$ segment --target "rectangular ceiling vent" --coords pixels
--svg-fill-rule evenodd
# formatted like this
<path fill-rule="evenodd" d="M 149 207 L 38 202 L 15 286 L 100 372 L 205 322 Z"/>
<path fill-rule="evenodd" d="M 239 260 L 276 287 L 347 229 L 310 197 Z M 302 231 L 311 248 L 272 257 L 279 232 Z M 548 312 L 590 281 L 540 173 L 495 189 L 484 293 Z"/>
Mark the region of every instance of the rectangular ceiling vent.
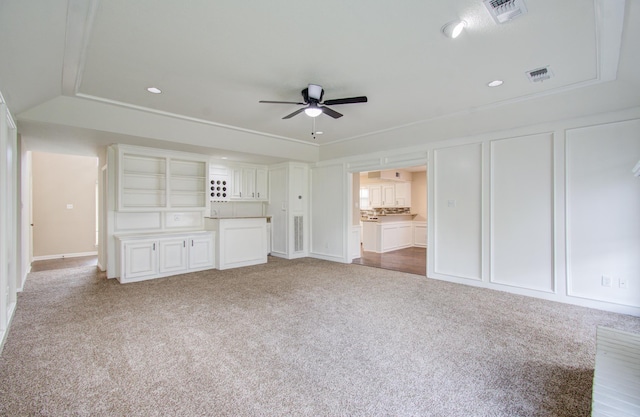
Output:
<path fill-rule="evenodd" d="M 484 0 L 484 4 L 496 23 L 500 24 L 505 23 L 528 12 L 524 2 L 524 0 Z"/>
<path fill-rule="evenodd" d="M 548 67 L 544 67 L 532 70 L 526 72 L 527 76 L 531 82 L 541 82 L 545 80 L 550 79 L 553 75 L 552 71 Z"/>

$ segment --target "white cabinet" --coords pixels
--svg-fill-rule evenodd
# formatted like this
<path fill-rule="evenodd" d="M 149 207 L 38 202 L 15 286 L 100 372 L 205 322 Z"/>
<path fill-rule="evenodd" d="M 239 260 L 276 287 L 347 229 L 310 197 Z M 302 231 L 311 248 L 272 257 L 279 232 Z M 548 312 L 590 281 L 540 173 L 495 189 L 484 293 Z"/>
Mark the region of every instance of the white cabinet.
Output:
<path fill-rule="evenodd" d="M 381 186 L 377 185 L 378 186 L 369 186 L 370 206 L 371 208 L 383 206 L 382 190 Z"/>
<path fill-rule="evenodd" d="M 398 207 L 411 207 L 411 182 L 402 182 L 395 184 L 395 205 Z"/>
<path fill-rule="evenodd" d="M 199 236 L 193 236 L 189 238 L 189 242 L 188 251 L 189 249 L 188 265 L 189 269 L 193 270 L 198 269 L 209 269 L 214 267 L 214 240 L 213 235 L 209 234 Z"/>
<path fill-rule="evenodd" d="M 381 187 L 382 193 L 382 206 L 385 207 L 393 207 L 396 205 L 395 200 L 395 187 L 394 183 L 389 185 L 384 185 Z"/>
<path fill-rule="evenodd" d="M 127 261 L 122 263 L 123 266 L 121 275 L 126 277 L 128 280 L 135 281 L 147 279 L 154 277 L 158 274 L 158 245 L 156 240 L 140 240 L 142 241 L 127 242 L 122 244 L 122 252 L 121 257 Z"/>
<path fill-rule="evenodd" d="M 213 268 L 215 263 L 214 233 L 206 231 L 177 234 L 138 235 L 118 236 L 117 240 L 119 248 L 119 262 L 120 266 L 118 280 L 122 283 L 127 283 Z"/>
<path fill-rule="evenodd" d="M 232 167 L 231 194 L 231 199 L 236 200 L 241 200 L 264 201 L 268 200 L 267 178 L 268 174 L 266 167 Z"/>
<path fill-rule="evenodd" d="M 261 168 L 257 168 L 255 175 L 256 180 L 255 181 L 255 186 L 256 198 L 262 200 L 268 200 L 268 171 L 266 167 Z"/>
<path fill-rule="evenodd" d="M 207 230 L 211 230 L 215 232 L 217 237 L 216 246 L 218 252 L 215 258 L 216 264 L 216 268 L 221 270 L 239 267 L 266 263 L 268 254 L 267 235 L 267 225 L 265 216 L 257 218 L 209 218 L 205 219 L 205 226 Z"/>
<path fill-rule="evenodd" d="M 363 250 L 381 253 L 404 248 L 413 246 L 413 233 L 412 222 L 408 221 L 403 221 L 383 223 L 372 221 L 365 221 L 363 224 Z"/>
<path fill-rule="evenodd" d="M 178 238 L 176 239 L 164 239 L 158 241 L 159 255 L 159 271 L 164 274 L 170 272 L 180 273 L 186 271 L 188 267 L 188 253 L 186 245 L 186 238 Z"/>
<path fill-rule="evenodd" d="M 427 247 L 427 223 L 423 222 L 413 221 L 414 231 L 414 243 L 413 241 L 414 246 L 423 247 Z"/>
<path fill-rule="evenodd" d="M 309 168 L 307 164 L 288 162 L 270 167 L 269 174 L 269 186 L 270 202 L 267 206 L 267 215 L 271 216 L 272 245 L 271 250 L 271 255 L 288 259 L 298 258 L 308 256 L 309 249 Z"/>
<path fill-rule="evenodd" d="M 118 211 L 140 211 L 180 209 L 205 209 L 207 202 L 207 160 L 192 159 L 186 155 L 179 157 L 164 155 L 161 151 L 118 145 Z"/>
<path fill-rule="evenodd" d="M 396 183 L 389 183 L 365 185 L 360 188 L 360 208 L 364 210 L 372 208 L 385 207 L 411 207 L 411 182 L 398 182 Z"/>

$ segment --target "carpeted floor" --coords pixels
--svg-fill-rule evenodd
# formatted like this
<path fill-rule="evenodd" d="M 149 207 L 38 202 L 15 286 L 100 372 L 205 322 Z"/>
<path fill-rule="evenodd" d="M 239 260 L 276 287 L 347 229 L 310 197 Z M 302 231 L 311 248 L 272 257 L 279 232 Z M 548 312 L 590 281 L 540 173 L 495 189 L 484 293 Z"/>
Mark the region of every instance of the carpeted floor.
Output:
<path fill-rule="evenodd" d="M 0 415 L 81 416 L 533 416 L 589 416 L 597 324 L 640 333 L 640 318 L 616 314 L 426 279 L 420 276 L 379 269 L 308 259 L 289 261 L 271 257 L 267 265 L 220 271 L 209 271 L 125 285 L 107 279 L 92 266 L 30 273 L 24 292 L 19 294 L 17 310 L 0 361 Z"/>

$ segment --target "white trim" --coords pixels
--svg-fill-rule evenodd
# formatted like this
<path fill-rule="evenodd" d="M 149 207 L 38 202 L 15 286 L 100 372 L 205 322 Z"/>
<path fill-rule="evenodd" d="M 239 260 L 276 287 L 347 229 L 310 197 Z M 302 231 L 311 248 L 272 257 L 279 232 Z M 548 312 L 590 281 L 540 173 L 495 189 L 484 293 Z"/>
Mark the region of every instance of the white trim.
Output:
<path fill-rule="evenodd" d="M 97 256 L 97 251 L 93 251 L 91 252 L 73 253 L 38 256 L 33 256 L 33 261 L 47 260 L 56 259 L 71 258 L 89 256 Z"/>
<path fill-rule="evenodd" d="M 317 147 L 321 144 L 306 141 L 253 130 L 215 122 L 208 120 L 150 108 L 95 96 L 81 93 L 76 93 L 76 97 L 88 100 L 130 109 L 181 120 L 198 123 L 251 134 L 266 137 L 307 145 Z"/>

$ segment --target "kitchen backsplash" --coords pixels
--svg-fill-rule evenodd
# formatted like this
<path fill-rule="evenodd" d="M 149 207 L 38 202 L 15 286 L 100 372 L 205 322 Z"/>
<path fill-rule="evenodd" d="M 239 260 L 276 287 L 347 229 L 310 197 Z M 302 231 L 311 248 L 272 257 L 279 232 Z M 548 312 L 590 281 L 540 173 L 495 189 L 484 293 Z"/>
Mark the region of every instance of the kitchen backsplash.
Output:
<path fill-rule="evenodd" d="M 410 207 L 390 207 L 388 208 L 378 208 L 367 210 L 361 210 L 361 217 L 374 216 L 390 214 L 410 214 Z"/>

